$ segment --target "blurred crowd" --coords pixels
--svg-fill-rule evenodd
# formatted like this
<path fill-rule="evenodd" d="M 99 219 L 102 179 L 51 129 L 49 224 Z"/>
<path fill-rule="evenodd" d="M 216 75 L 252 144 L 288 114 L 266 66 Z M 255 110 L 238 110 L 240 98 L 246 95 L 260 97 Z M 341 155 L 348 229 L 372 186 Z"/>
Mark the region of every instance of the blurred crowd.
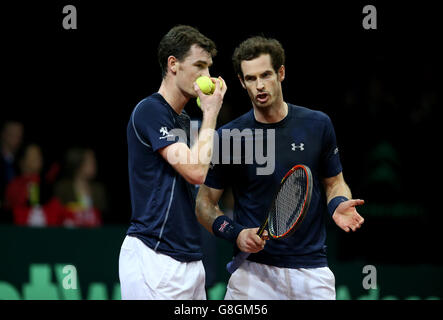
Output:
<path fill-rule="evenodd" d="M 41 147 L 38 143 L 24 141 L 25 129 L 23 123 L 13 120 L 8 120 L 1 125 L 0 148 L 0 222 L 22 226 L 35 226 L 97 227 L 102 225 L 103 215 L 107 210 L 106 192 L 103 185 L 95 180 L 97 168 L 95 152 L 88 148 L 71 148 L 67 150 L 62 163 L 56 162 L 44 167 L 44 155 Z"/>

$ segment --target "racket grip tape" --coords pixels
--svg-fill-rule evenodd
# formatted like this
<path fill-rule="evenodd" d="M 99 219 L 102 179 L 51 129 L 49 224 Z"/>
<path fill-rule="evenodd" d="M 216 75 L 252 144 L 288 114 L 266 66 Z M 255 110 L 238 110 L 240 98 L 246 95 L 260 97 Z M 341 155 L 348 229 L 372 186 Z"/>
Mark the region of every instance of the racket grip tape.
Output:
<path fill-rule="evenodd" d="M 231 274 L 240 267 L 240 266 L 247 258 L 250 254 L 251 253 L 243 252 L 239 252 L 233 259 L 233 260 L 228 263 L 226 267 L 228 272 Z"/>

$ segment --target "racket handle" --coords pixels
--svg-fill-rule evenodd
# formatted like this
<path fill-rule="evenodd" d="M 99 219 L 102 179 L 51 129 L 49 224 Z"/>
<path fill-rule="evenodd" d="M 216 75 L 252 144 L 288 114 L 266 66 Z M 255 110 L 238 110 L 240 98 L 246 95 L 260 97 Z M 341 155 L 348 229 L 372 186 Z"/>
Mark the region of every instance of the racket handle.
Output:
<path fill-rule="evenodd" d="M 227 267 L 227 271 L 231 274 L 243 263 L 250 254 L 251 253 L 244 252 L 240 252 L 234 257 L 232 261 L 229 262 L 226 267 Z"/>

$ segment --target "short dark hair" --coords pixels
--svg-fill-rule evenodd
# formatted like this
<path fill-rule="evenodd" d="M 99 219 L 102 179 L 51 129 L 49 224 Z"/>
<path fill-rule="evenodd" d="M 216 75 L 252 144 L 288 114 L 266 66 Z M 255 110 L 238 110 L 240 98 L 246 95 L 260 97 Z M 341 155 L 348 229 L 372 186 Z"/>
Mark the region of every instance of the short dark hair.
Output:
<path fill-rule="evenodd" d="M 169 56 L 174 56 L 180 61 L 186 58 L 192 45 L 196 44 L 197 45 L 206 51 L 213 57 L 217 54 L 215 43 L 211 40 L 199 32 L 196 28 L 185 25 L 177 25 L 170 30 L 161 40 L 158 47 L 158 61 L 160 65 L 162 76 L 163 79 L 167 73 L 167 61 Z"/>
<path fill-rule="evenodd" d="M 258 57 L 263 54 L 269 54 L 271 59 L 271 63 L 276 73 L 278 70 L 285 62 L 285 53 L 283 48 L 281 44 L 278 40 L 271 38 L 266 38 L 262 36 L 254 36 L 243 41 L 235 50 L 232 59 L 235 72 L 243 78 L 243 73 L 241 69 L 241 62 L 246 60 L 252 60 Z"/>

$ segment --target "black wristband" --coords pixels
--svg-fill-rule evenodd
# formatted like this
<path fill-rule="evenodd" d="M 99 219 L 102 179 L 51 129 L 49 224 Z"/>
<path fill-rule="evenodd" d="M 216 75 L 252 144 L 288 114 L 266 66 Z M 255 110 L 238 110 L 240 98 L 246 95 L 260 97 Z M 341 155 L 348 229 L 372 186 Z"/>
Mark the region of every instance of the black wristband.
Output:
<path fill-rule="evenodd" d="M 328 204 L 328 211 L 331 217 L 334 213 L 338 205 L 343 202 L 348 201 L 349 199 L 343 196 L 338 196 L 331 199 L 331 200 Z"/>
<path fill-rule="evenodd" d="M 214 234 L 215 235 L 220 238 L 227 240 L 233 243 L 235 243 L 239 233 L 244 229 L 241 225 L 238 224 L 233 221 L 228 217 L 224 215 L 221 215 L 216 218 L 212 226 L 212 230 Z"/>

